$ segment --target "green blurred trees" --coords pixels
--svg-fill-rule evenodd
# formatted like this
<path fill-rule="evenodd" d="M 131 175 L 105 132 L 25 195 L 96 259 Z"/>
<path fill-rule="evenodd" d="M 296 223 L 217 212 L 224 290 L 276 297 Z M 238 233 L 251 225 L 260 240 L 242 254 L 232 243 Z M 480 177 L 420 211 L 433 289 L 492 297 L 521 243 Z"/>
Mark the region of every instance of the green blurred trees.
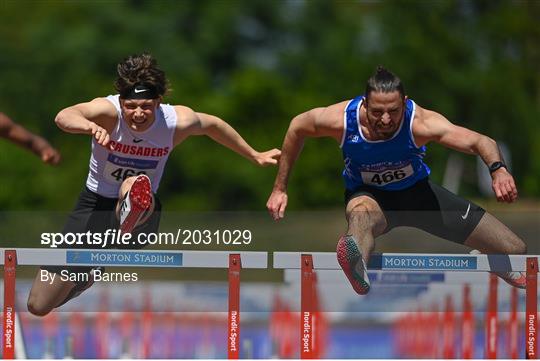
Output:
<path fill-rule="evenodd" d="M 54 115 L 65 106 L 113 93 L 116 63 L 129 54 L 148 51 L 155 55 L 174 88 L 165 101 L 222 116 L 259 151 L 280 146 L 291 117 L 303 111 L 347 99 L 363 92 L 365 81 L 378 63 L 386 65 L 403 79 L 408 94 L 421 105 L 441 112 L 455 122 L 506 142 L 512 150 L 515 176 L 523 196 L 540 196 L 540 26 L 540 1 L 252 1 L 0 1 L 0 110 L 30 129 L 45 136 L 62 151 L 65 160 L 59 168 L 48 168 L 32 155 L 6 142 L 0 142 L 0 164 L 3 175 L 0 188 L 0 203 L 3 209 L 41 209 L 68 210 L 85 181 L 90 148 L 89 137 L 64 134 L 54 126 Z M 160 190 L 166 209 L 263 209 L 275 176 L 276 169 L 260 169 L 205 138 L 191 138 L 171 155 Z M 341 153 L 334 141 L 327 139 L 309 140 L 291 178 L 290 194 L 291 208 L 340 206 L 342 201 Z M 435 180 L 440 180 L 449 151 L 432 145 L 428 158 Z M 475 189 L 470 186 L 463 191 L 474 196 Z"/>

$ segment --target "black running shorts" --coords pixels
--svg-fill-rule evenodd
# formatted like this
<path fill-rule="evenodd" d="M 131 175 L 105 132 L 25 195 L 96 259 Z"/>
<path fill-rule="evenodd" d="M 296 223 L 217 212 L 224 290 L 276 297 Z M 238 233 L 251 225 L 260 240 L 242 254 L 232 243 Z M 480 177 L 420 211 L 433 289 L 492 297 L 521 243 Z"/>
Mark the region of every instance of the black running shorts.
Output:
<path fill-rule="evenodd" d="M 118 199 L 104 197 L 93 192 L 86 187 L 80 194 L 74 209 L 70 214 L 64 227 L 62 233 L 85 233 L 89 231 L 93 233 L 104 233 L 107 229 L 118 230 L 120 226 L 115 210 Z M 155 205 L 153 213 L 145 223 L 136 227 L 132 233 L 131 240 L 137 240 L 137 236 L 142 233 L 157 233 L 159 228 L 161 208 L 161 203 L 158 198 L 154 194 Z M 93 267 L 79 266 L 42 266 L 41 268 L 51 272 L 60 274 L 61 271 L 66 269 L 71 272 L 86 273 L 90 271 Z M 120 246 L 116 245 L 112 246 L 108 245 L 104 248 L 135 249 L 139 249 L 145 246 L 136 242 L 133 244 Z M 101 248 L 101 246 L 91 245 L 83 244 L 85 245 L 60 245 L 59 248 L 83 248 L 92 249 Z"/>
<path fill-rule="evenodd" d="M 352 190 L 345 190 L 345 205 L 352 199 L 361 196 L 367 196 L 375 200 L 383 210 L 388 226 L 387 231 L 395 227 L 404 226 L 418 228 L 444 239 L 463 244 L 478 224 L 485 212 L 483 208 L 454 194 L 446 189 L 432 182 L 427 177 L 406 189 L 395 191 L 382 190 L 375 187 L 364 185 Z"/>

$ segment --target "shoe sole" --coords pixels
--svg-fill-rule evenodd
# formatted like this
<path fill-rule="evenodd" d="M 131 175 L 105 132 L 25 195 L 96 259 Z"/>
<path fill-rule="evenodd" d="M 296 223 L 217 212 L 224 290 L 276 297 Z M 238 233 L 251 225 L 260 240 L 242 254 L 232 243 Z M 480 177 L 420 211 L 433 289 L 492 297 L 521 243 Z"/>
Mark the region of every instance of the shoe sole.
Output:
<path fill-rule="evenodd" d="M 122 224 L 120 228 L 122 233 L 131 233 L 136 226 L 143 212 L 149 209 L 152 203 L 152 192 L 149 178 L 144 175 L 139 175 L 133 184 L 129 192 L 129 198 L 131 206 L 131 210 Z"/>
<path fill-rule="evenodd" d="M 363 295 L 367 294 L 371 286 L 364 281 L 363 277 L 359 276 L 354 269 L 358 262 L 361 262 L 361 254 L 354 240 L 342 236 L 338 242 L 336 253 L 337 251 L 337 256 L 338 262 L 347 277 L 353 288 L 358 294 Z"/>
<path fill-rule="evenodd" d="M 521 289 L 526 289 L 526 277 L 520 277 L 520 279 L 516 280 L 511 279 L 507 278 L 503 275 L 500 274 L 496 272 L 495 273 L 497 276 L 508 284 L 514 287 Z"/>

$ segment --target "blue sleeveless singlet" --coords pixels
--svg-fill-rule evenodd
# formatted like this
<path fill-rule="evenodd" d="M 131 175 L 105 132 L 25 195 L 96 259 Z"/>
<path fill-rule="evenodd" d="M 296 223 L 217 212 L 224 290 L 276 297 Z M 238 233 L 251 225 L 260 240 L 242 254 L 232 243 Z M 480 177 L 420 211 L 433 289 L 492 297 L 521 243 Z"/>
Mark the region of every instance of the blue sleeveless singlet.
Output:
<path fill-rule="evenodd" d="M 385 190 L 400 190 L 410 187 L 418 181 L 427 177 L 431 169 L 422 161 L 426 150 L 426 146 L 416 147 L 412 133 L 412 124 L 414 117 L 416 105 L 412 100 L 407 99 L 404 117 L 399 128 L 391 138 L 386 140 L 370 141 L 365 138 L 360 129 L 360 107 L 364 99 L 362 95 L 350 101 L 346 108 L 344 118 L 344 132 L 341 146 L 345 165 L 343 176 L 347 190 L 354 190 L 362 185 L 373 186 Z"/>

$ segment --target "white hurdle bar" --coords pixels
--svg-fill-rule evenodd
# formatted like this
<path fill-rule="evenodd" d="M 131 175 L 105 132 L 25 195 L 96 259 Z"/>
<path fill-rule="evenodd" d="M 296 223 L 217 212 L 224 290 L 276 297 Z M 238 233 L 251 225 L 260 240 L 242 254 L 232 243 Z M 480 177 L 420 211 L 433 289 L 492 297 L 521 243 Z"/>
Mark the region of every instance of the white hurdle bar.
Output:
<path fill-rule="evenodd" d="M 415 285 L 436 284 L 441 283 L 448 284 L 461 285 L 466 283 L 471 284 L 482 284 L 486 285 L 489 281 L 489 274 L 482 272 L 467 272 L 425 271 L 426 272 L 414 271 L 407 272 L 401 271 L 384 271 L 376 270 L 368 272 L 369 279 L 371 284 L 384 285 Z M 317 283 L 337 284 L 346 286 L 350 288 L 350 283 L 342 270 L 319 269 L 317 272 Z M 285 283 L 294 284 L 300 282 L 300 275 L 301 271 L 298 269 L 284 269 L 284 275 L 283 279 Z"/>
<path fill-rule="evenodd" d="M 371 255 L 367 269 L 386 271 L 418 271 L 422 272 L 441 271 L 472 272 L 506 272 L 513 271 L 526 272 L 527 276 L 526 297 L 526 323 L 525 352 L 526 358 L 537 359 L 537 294 L 538 256 L 522 255 L 490 255 L 480 254 L 476 255 L 440 254 L 413 254 L 386 253 Z M 310 299 L 315 288 L 314 275 L 314 270 L 341 270 L 335 252 L 273 252 L 273 269 L 299 269 L 301 280 L 301 317 L 300 342 L 301 358 L 311 358 L 315 347 L 313 335 L 313 310 Z"/>
<path fill-rule="evenodd" d="M 4 265 L 3 355 L 4 359 L 13 359 L 15 355 L 15 301 L 16 267 L 28 265 L 83 266 L 124 267 L 128 266 L 137 267 L 194 268 L 227 268 L 229 285 L 228 326 L 228 338 L 227 343 L 229 359 L 239 359 L 240 346 L 240 270 L 244 268 L 267 269 L 268 252 L 203 251 L 169 251 L 135 250 L 85 249 L 46 249 L 24 248 L 10 249 L 0 248 L 0 265 Z"/>
<path fill-rule="evenodd" d="M 464 255 L 454 254 L 413 254 L 391 253 L 384 253 L 382 254 L 373 254 L 370 258 L 368 269 L 372 270 L 395 271 L 475 271 L 486 272 L 527 271 L 526 262 L 528 258 L 539 256 L 516 255 L 488 255 L 482 254 L 474 255 L 468 254 Z M 319 269 L 342 270 L 337 261 L 336 253 L 330 252 L 312 252 L 308 253 L 298 252 L 273 252 L 273 268 L 280 269 L 301 269 L 301 258 L 303 254 L 308 254 L 312 256 L 313 264 L 313 269 Z"/>

